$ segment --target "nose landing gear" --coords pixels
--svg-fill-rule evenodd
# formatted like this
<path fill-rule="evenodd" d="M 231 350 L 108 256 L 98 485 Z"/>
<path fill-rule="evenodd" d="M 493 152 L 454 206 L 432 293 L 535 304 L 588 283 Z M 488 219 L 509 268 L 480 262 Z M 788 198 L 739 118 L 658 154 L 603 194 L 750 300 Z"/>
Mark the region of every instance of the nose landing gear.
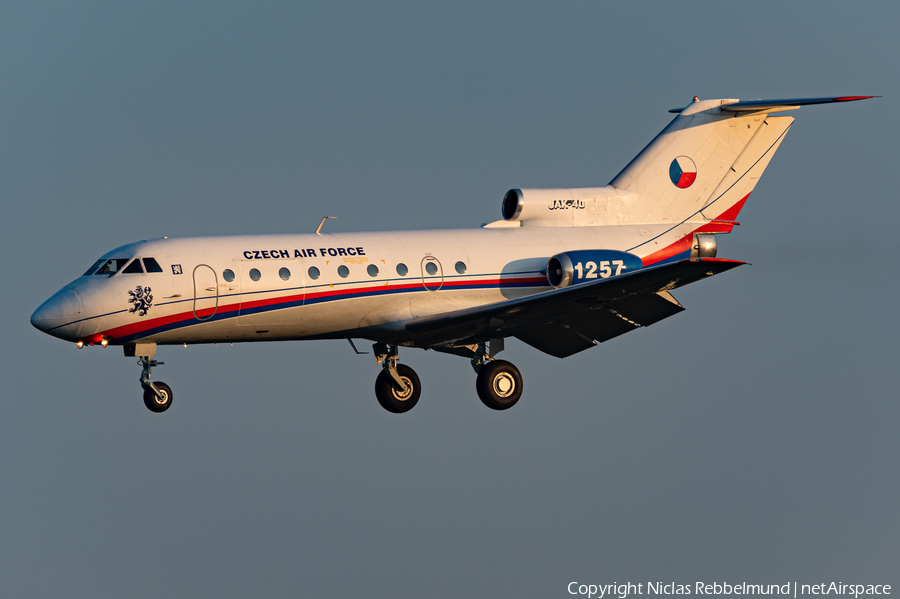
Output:
<path fill-rule="evenodd" d="M 164 383 L 160 382 L 152 383 L 156 390 L 148 388 L 144 390 L 143 399 L 146 407 L 153 412 L 158 413 L 164 412 L 171 406 L 172 400 L 172 392 L 170 387 Z"/>
<path fill-rule="evenodd" d="M 140 379 L 140 383 L 144 390 L 143 399 L 146 407 L 151 411 L 156 413 L 160 413 L 166 411 L 171 406 L 173 395 L 171 388 L 163 382 L 152 383 L 151 378 L 151 369 L 155 366 L 163 365 L 163 362 L 158 362 L 150 356 L 141 356 L 139 362 L 143 367 L 142 373 Z"/>

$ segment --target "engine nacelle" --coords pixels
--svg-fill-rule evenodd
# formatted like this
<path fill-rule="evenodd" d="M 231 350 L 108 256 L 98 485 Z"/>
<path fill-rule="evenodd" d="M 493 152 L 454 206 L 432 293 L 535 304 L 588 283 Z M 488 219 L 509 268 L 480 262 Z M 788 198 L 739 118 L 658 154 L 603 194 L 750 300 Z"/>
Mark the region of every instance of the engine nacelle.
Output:
<path fill-rule="evenodd" d="M 627 204 L 629 199 L 626 191 L 607 186 L 600 188 L 523 189 L 510 189 L 503 198 L 501 210 L 503 217 L 506 221 L 524 226 L 596 226 L 620 224 L 620 201 Z"/>
<path fill-rule="evenodd" d="M 611 278 L 635 271 L 643 267 L 642 259 L 635 255 L 625 252 L 613 250 L 576 250 L 562 253 L 555 255 L 549 259 L 546 269 L 548 282 L 555 288 L 559 288 L 591 282 L 600 279 Z"/>

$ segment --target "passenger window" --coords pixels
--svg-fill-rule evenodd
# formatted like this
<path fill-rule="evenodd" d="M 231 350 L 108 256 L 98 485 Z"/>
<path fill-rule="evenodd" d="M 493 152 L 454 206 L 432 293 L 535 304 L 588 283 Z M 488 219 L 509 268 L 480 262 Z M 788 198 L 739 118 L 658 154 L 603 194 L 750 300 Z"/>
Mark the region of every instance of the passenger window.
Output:
<path fill-rule="evenodd" d="M 436 274 L 438 270 L 437 265 L 433 262 L 427 262 L 425 268 L 426 272 L 430 275 L 434 275 Z"/>
<path fill-rule="evenodd" d="M 164 272 L 160 266 L 154 258 L 150 257 L 148 258 L 143 258 L 144 267 L 147 273 L 159 273 Z"/>
<path fill-rule="evenodd" d="M 377 266 L 374 264 L 369 264 L 367 268 L 367 272 L 371 277 L 375 277 L 379 274 L 379 270 Z"/>
<path fill-rule="evenodd" d="M 258 269 L 254 268 L 249 271 L 249 276 L 252 281 L 259 281 L 261 277 L 260 271 Z"/>
<path fill-rule="evenodd" d="M 134 259 L 122 272 L 125 274 L 143 274 L 143 269 L 141 265 L 140 259 Z"/>
<path fill-rule="evenodd" d="M 122 268 L 128 261 L 128 259 L 109 259 L 100 269 L 96 271 L 95 275 L 107 275 L 112 276 L 122 269 Z"/>
<path fill-rule="evenodd" d="M 102 259 L 95 261 L 95 263 L 81 276 L 87 276 L 93 274 L 96 269 L 103 263 Z"/>
<path fill-rule="evenodd" d="M 320 272 L 318 268 L 313 266 L 308 269 L 308 274 L 310 279 L 315 280 L 319 278 L 320 274 Z"/>
<path fill-rule="evenodd" d="M 461 261 L 458 261 L 455 265 L 455 269 L 458 274 L 465 274 L 467 270 L 467 267 L 465 263 Z"/>
<path fill-rule="evenodd" d="M 287 268 L 281 268 L 279 271 L 279 275 L 282 280 L 286 281 L 290 279 L 291 274 L 289 269 Z"/>
<path fill-rule="evenodd" d="M 223 271 L 223 279 L 227 282 L 233 282 L 235 277 L 234 273 L 231 269 L 227 269 Z"/>
<path fill-rule="evenodd" d="M 349 275 L 349 271 L 348 267 L 344 265 L 340 265 L 337 270 L 339 276 L 343 278 L 347 278 Z"/>
<path fill-rule="evenodd" d="M 396 270 L 399 276 L 406 276 L 408 273 L 408 269 L 406 265 L 400 262 L 397 266 Z"/>

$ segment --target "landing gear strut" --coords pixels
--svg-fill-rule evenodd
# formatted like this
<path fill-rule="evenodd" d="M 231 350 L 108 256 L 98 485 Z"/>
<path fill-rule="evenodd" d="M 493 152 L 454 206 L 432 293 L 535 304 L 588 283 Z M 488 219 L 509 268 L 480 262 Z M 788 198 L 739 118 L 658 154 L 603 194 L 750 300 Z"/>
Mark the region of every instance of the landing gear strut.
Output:
<path fill-rule="evenodd" d="M 398 363 L 397 347 L 379 343 L 375 343 L 372 348 L 378 363 L 383 369 L 376 379 L 375 388 L 376 397 L 380 405 L 389 412 L 398 414 L 407 412 L 415 406 L 421 393 L 421 386 L 418 376 L 412 368 Z"/>
<path fill-rule="evenodd" d="M 143 399 L 147 408 L 153 412 L 158 413 L 166 411 L 171 405 L 173 397 L 171 388 L 163 382 L 151 383 L 151 371 L 152 367 L 165 364 L 147 356 L 141 356 L 138 363 L 143 366 L 140 383 L 144 390 Z"/>
<path fill-rule="evenodd" d="M 491 340 L 491 351 L 486 350 L 484 343 L 479 344 L 478 350 L 472 358 L 472 366 L 477 371 L 476 389 L 480 399 L 488 407 L 495 410 L 505 410 L 515 405 L 520 398 L 523 390 L 523 380 L 519 371 L 512 363 L 502 360 L 496 360 L 491 357 L 503 349 L 502 338 L 497 349 L 494 345 L 498 340 Z"/>

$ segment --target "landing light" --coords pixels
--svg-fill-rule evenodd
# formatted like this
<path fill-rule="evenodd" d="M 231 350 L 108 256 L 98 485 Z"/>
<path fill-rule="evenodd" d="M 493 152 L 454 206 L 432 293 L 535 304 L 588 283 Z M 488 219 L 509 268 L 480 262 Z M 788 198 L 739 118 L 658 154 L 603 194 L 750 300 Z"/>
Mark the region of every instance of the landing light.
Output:
<path fill-rule="evenodd" d="M 100 343 L 102 347 L 106 348 L 109 342 L 106 338 L 103 338 Z"/>
<path fill-rule="evenodd" d="M 76 347 L 79 349 L 83 348 L 84 344 L 84 342 L 79 340 L 79 341 L 76 342 Z"/>

